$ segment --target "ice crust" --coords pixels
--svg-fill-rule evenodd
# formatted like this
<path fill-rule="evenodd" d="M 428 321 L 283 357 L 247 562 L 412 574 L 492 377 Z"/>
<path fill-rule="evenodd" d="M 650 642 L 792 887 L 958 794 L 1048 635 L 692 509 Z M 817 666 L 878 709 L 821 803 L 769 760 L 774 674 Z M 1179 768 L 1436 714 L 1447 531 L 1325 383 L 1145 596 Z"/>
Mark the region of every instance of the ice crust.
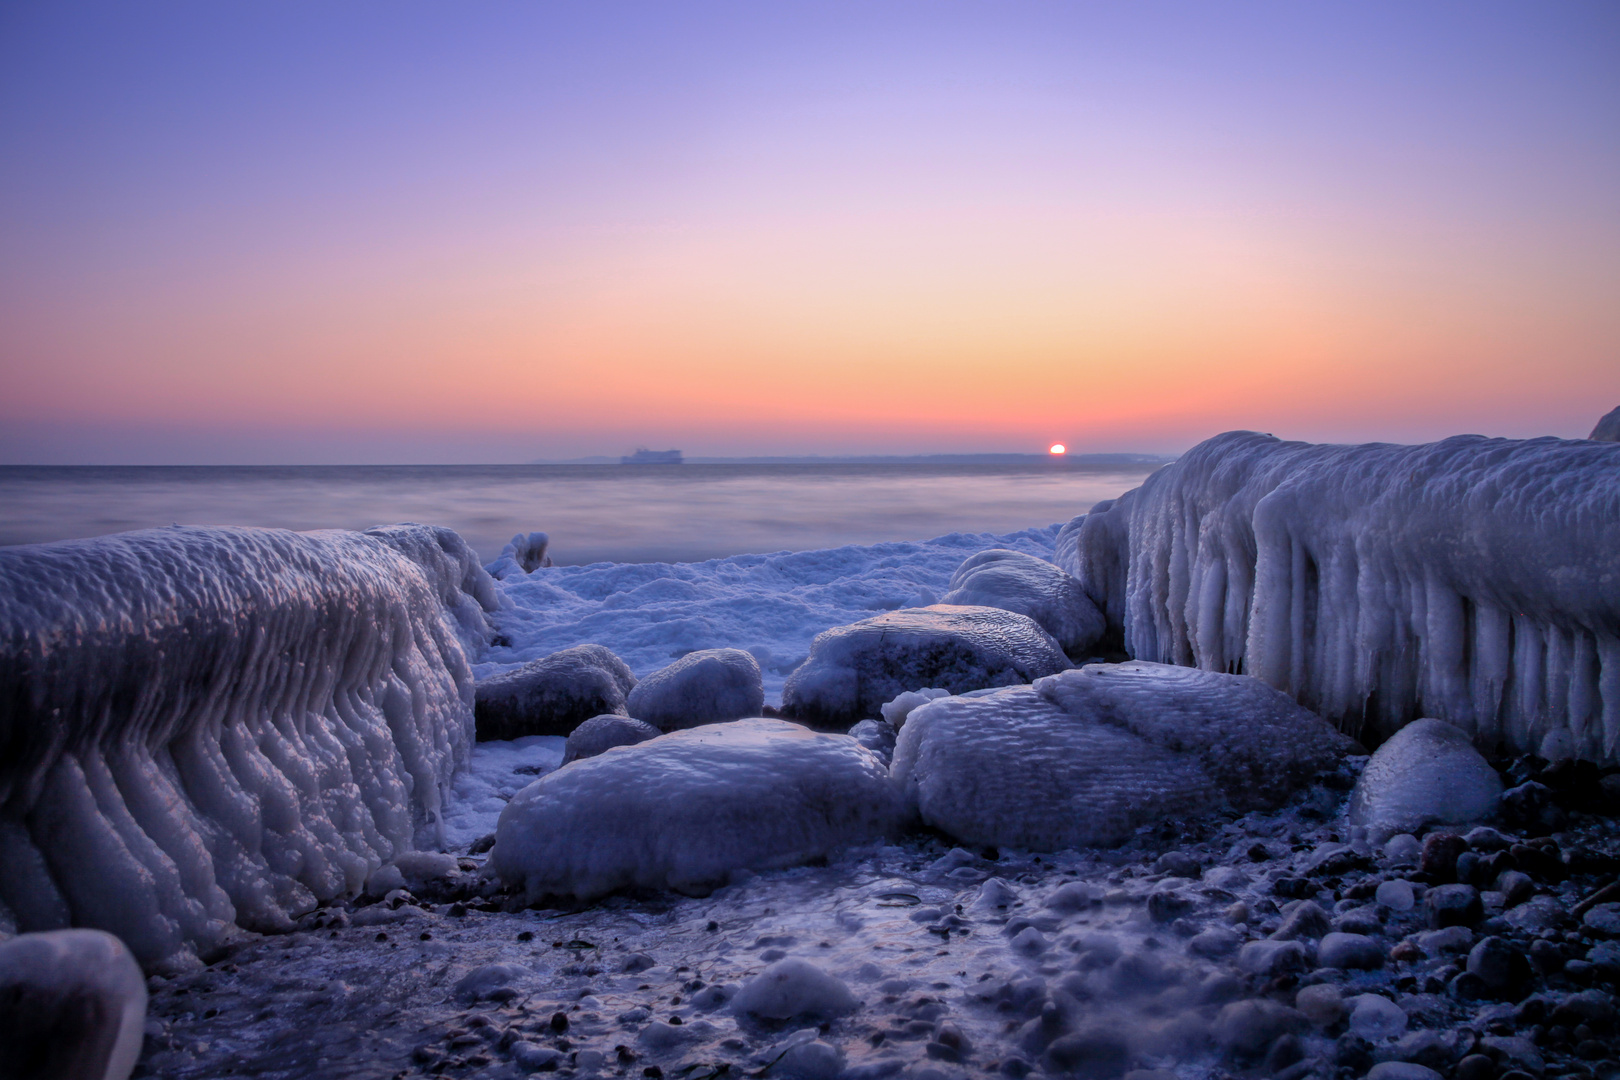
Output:
<path fill-rule="evenodd" d="M 698 650 L 646 676 L 630 691 L 625 704 L 630 715 L 664 731 L 676 730 L 761 715 L 764 699 L 760 667 L 753 655 L 741 649 Z"/>
<path fill-rule="evenodd" d="M 1616 407 L 1601 418 L 1594 427 L 1588 438 L 1593 441 L 1620 442 L 1620 407 Z"/>
<path fill-rule="evenodd" d="M 657 737 L 661 731 L 644 721 L 621 715 L 605 714 L 587 720 L 568 735 L 562 764 L 595 756 L 615 746 L 632 745 Z"/>
<path fill-rule="evenodd" d="M 1104 618 L 1078 580 L 1049 561 L 1016 551 L 997 548 L 979 552 L 965 560 L 950 581 L 950 591 L 941 600 L 942 604 L 996 607 L 1033 618 L 1071 656 L 1083 656 L 1101 637 L 1105 627 Z"/>
<path fill-rule="evenodd" d="M 923 821 L 965 842 L 1043 851 L 1124 841 L 1142 824 L 1230 805 L 1243 810 L 1275 805 L 1354 747 L 1351 741 L 1280 693 L 1255 679 L 1167 665 L 1135 662 L 1118 665 L 1092 665 L 981 696 L 941 698 L 913 709 L 900 733 L 892 767 L 894 778 L 916 802 Z"/>
<path fill-rule="evenodd" d="M 880 839 L 898 829 L 909 815 L 880 758 L 848 736 L 814 733 L 799 725 L 771 719 L 749 719 L 689 729 L 573 762 L 521 790 L 501 813 L 489 862 L 503 881 L 522 888 L 530 898 L 553 896 L 590 899 L 633 886 L 702 892 L 724 883 L 734 872 L 797 865 L 851 845 Z"/>
<path fill-rule="evenodd" d="M 0 1067 L 0 1075 L 61 1080 L 126 1080 L 142 1048 L 147 991 L 141 970 L 121 940 L 105 931 L 78 929 L 29 933 L 0 943 Z"/>
<path fill-rule="evenodd" d="M 1416 831 L 1423 825 L 1434 823 L 1461 823 L 1486 819 L 1494 812 L 1503 788 L 1499 774 L 1473 746 L 1467 735 L 1455 726 L 1432 718 L 1420 718 L 1404 727 L 1375 751 L 1353 790 L 1349 806 L 1349 823 L 1365 827 L 1378 840 L 1397 834 Z"/>
<path fill-rule="evenodd" d="M 409 524 L 364 532 L 172 527 L 0 551 L 0 867 L 0 910 L 23 931 L 88 926 L 115 932 L 147 966 L 186 966 L 241 928 L 279 930 L 321 900 L 355 891 L 376 866 L 419 843 L 438 845 L 443 798 L 472 738 L 472 679 L 464 648 L 489 634 L 484 615 L 498 604 L 493 584 L 452 531 Z"/>
<path fill-rule="evenodd" d="M 1141 487 L 1067 525 L 1058 538 L 1057 562 L 1078 577 L 1122 632 L 1126 648 L 1134 657 L 1256 675 L 1373 745 L 1421 715 L 1455 724 L 1484 746 L 1533 753 L 1552 732 L 1566 730 L 1577 754 L 1603 763 L 1620 755 L 1620 444 L 1546 438 L 1517 441 L 1463 435 L 1426 445 L 1315 445 L 1232 431 L 1208 440 L 1148 478 Z"/>
<path fill-rule="evenodd" d="M 814 639 L 808 660 L 789 677 L 783 691 L 783 714 L 817 726 L 847 728 L 860 720 L 879 717 L 882 706 L 907 691 L 931 687 L 947 689 L 954 693 L 1027 683 L 1071 666 L 1058 644 L 1031 617 L 991 607 L 935 605 L 891 613 L 825 631 Z"/>

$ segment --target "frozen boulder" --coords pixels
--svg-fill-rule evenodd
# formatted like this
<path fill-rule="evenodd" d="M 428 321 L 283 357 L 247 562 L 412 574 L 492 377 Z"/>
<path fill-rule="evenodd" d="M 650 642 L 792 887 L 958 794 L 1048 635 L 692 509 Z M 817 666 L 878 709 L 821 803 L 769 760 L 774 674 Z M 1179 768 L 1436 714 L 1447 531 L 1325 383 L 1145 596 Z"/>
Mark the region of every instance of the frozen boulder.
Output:
<path fill-rule="evenodd" d="M 1257 679 L 1165 665 L 1135 663 L 1093 665 L 977 697 L 940 699 L 914 711 L 898 738 L 892 773 L 917 803 L 923 821 L 965 842 L 1041 850 L 1120 842 L 1145 823 L 1229 806 L 1242 809 L 1274 806 L 1353 747 L 1351 740 Z"/>
<path fill-rule="evenodd" d="M 1620 442 L 1620 407 L 1616 407 L 1600 419 L 1590 433 L 1588 439 L 1593 441 L 1610 442 Z"/>
<path fill-rule="evenodd" d="M 1411 722 L 1382 745 L 1372 756 L 1352 791 L 1349 807 L 1350 824 L 1368 827 L 1369 834 L 1380 840 L 1394 834 L 1415 832 L 1423 825 L 1437 823 L 1465 823 L 1484 819 L 1493 814 L 1502 791 L 1501 779 L 1463 731 L 1444 721 L 1425 718 Z"/>
<path fill-rule="evenodd" d="M 744 984 L 731 1002 L 732 1010 L 772 1020 L 785 1020 L 796 1017 L 831 1018 L 854 1010 L 859 1004 L 844 983 L 808 961 L 794 956 L 776 961 Z"/>
<path fill-rule="evenodd" d="M 943 604 L 993 607 L 1029 616 L 1048 632 L 1069 655 L 1080 656 L 1090 649 L 1103 635 L 1105 619 L 1077 579 L 1050 562 L 1021 552 L 1005 549 L 990 549 L 972 555 L 962 563 L 950 581 L 950 591 L 941 599 Z"/>
<path fill-rule="evenodd" d="M 598 755 L 613 747 L 637 744 L 659 736 L 658 729 L 643 721 L 622 715 L 606 714 L 588 719 L 568 735 L 562 764 Z"/>
<path fill-rule="evenodd" d="M 761 670 L 754 656 L 740 649 L 709 649 L 692 652 L 641 680 L 627 696 L 629 714 L 665 732 L 757 716 L 764 707 Z"/>
<path fill-rule="evenodd" d="M 602 714 L 626 715 L 626 698 L 637 681 L 625 663 L 604 646 L 589 644 L 570 647 L 477 682 L 475 709 L 478 740 L 508 740 L 530 735 L 566 736 L 586 720 Z"/>
<path fill-rule="evenodd" d="M 942 688 L 923 688 L 913 691 L 907 691 L 881 706 L 880 711 L 882 720 L 888 723 L 896 732 L 903 727 L 906 719 L 914 709 L 932 700 L 952 696 L 950 691 Z"/>
<path fill-rule="evenodd" d="M 788 677 L 783 693 L 783 714 L 821 727 L 845 729 L 861 719 L 877 718 L 883 705 L 906 691 L 924 687 L 944 688 L 953 693 L 1027 683 L 1071 666 L 1061 648 L 1035 621 L 1026 616 L 994 608 L 938 605 L 897 611 L 823 632 L 814 639 L 808 659 Z"/>
<path fill-rule="evenodd" d="M 552 561 L 548 555 L 549 537 L 545 532 L 517 533 L 487 569 L 494 578 L 503 579 L 528 574 L 539 568 L 552 566 Z"/>
<path fill-rule="evenodd" d="M 291 930 L 295 916 L 360 889 L 373 869 L 416 846 L 442 847 L 442 801 L 472 745 L 473 681 L 466 653 L 488 629 L 484 616 L 497 605 L 492 583 L 461 539 L 449 530 L 403 525 L 358 532 L 174 526 L 59 543 L 0 547 L 0 819 L 0 899 L 24 932 L 86 926 L 114 932 L 149 969 L 186 968 L 245 928 L 263 932 Z"/>
<path fill-rule="evenodd" d="M 98 930 L 63 930 L 20 935 L 0 944 L 0 1047 L 4 1056 L 0 1075 L 19 1080 L 123 1080 L 130 1075 L 142 1048 L 147 994 L 142 972 L 127 948 L 115 936 Z"/>
<path fill-rule="evenodd" d="M 733 871 L 791 866 L 894 833 L 908 817 L 907 808 L 878 757 L 848 736 L 816 733 L 796 724 L 770 719 L 753 719 L 689 729 L 574 763 L 540 779 L 518 793 L 501 812 L 490 864 L 504 881 L 523 888 L 531 899 L 549 895 L 589 899 L 632 886 L 702 892 L 725 882 Z"/>

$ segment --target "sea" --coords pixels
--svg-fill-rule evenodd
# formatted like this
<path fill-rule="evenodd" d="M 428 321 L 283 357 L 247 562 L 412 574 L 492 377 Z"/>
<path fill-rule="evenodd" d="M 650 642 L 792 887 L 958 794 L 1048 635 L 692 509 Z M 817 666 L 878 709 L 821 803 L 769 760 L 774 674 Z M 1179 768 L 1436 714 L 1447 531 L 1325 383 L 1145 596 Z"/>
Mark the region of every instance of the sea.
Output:
<path fill-rule="evenodd" d="M 736 555 L 931 538 L 954 532 L 1004 533 L 1062 522 L 1141 483 L 1153 465 L 1099 465 L 1059 460 L 1024 464 L 741 464 L 408 466 L 0 466 L 0 545 L 36 543 L 175 524 L 245 525 L 294 529 L 349 528 L 413 521 L 453 527 L 488 562 L 515 534 L 542 530 L 551 536 L 550 554 L 558 566 L 609 562 L 688 562 Z"/>

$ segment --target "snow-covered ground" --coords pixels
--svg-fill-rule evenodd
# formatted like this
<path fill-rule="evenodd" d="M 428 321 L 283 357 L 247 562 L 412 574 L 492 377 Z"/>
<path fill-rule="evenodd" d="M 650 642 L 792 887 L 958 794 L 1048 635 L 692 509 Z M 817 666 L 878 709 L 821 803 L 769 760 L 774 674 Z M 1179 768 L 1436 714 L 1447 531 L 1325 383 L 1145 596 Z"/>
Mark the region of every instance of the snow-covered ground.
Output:
<path fill-rule="evenodd" d="M 731 647 L 750 651 L 760 663 L 768 704 L 778 705 L 786 676 L 807 657 L 811 640 L 822 631 L 895 609 L 931 605 L 947 592 L 951 576 L 967 556 L 988 548 L 1008 548 L 1051 559 L 1058 529 L 1057 525 L 1007 534 L 955 533 L 925 541 L 842 546 L 833 549 L 736 556 L 696 563 L 615 563 L 543 568 L 498 582 L 510 606 L 495 614 L 496 625 L 508 643 L 490 648 L 473 670 L 481 678 L 573 645 L 595 643 L 609 647 L 641 677 L 694 650 Z"/>

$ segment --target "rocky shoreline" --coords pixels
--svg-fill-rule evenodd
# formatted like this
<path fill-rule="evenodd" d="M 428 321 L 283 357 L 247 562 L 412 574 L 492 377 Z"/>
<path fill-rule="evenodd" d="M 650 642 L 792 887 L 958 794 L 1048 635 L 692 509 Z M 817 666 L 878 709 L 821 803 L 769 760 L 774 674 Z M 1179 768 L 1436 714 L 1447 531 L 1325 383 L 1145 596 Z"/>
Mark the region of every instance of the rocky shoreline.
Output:
<path fill-rule="evenodd" d="M 1375 846 L 1344 817 L 1360 758 L 1275 811 L 1160 822 L 1118 847 L 1043 855 L 956 847 L 939 833 L 915 832 L 898 844 L 852 852 L 828 865 L 747 875 L 703 898 L 646 892 L 576 908 L 529 908 L 482 873 L 481 853 L 419 867 L 405 889 L 320 908 L 291 934 L 247 940 L 196 974 L 152 981 L 146 1046 L 136 1076 L 519 1077 L 542 1071 L 565 1077 L 753 1077 L 946 1080 L 973 1075 L 1199 1080 L 1229 1076 L 1335 1080 L 1512 1080 L 1619 1076 L 1620 844 L 1612 777 L 1586 764 L 1519 759 L 1499 766 L 1510 789 L 1495 823 L 1396 835 Z M 757 1006 L 768 984 L 787 1005 Z"/>

